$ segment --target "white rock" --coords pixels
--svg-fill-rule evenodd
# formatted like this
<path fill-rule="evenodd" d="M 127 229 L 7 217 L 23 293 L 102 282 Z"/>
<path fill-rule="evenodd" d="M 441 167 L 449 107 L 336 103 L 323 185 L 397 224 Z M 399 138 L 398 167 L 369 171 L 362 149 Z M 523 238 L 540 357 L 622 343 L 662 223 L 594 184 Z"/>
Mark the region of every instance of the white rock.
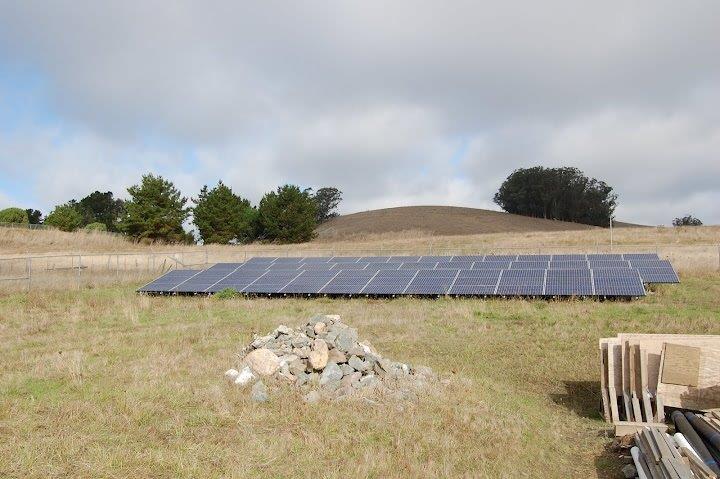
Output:
<path fill-rule="evenodd" d="M 230 382 L 234 382 L 240 373 L 235 369 L 231 368 L 224 373 L 224 375 Z"/>
<path fill-rule="evenodd" d="M 317 322 L 313 328 L 315 333 L 316 334 L 318 335 L 323 333 L 327 330 L 327 326 L 326 323 L 322 322 Z"/>
<path fill-rule="evenodd" d="M 277 355 L 268 349 L 264 348 L 260 348 L 253 351 L 244 358 L 244 362 L 252 369 L 252 371 L 261 376 L 269 376 L 275 373 L 280 368 L 280 361 Z"/>
<path fill-rule="evenodd" d="M 239 386 L 244 386 L 251 382 L 255 377 L 250 367 L 246 365 L 238 374 L 235 379 L 234 383 Z"/>
<path fill-rule="evenodd" d="M 308 361 L 310 365 L 313 369 L 318 370 L 323 369 L 327 365 L 328 357 L 328 347 L 325 341 L 321 339 L 316 339 L 313 344 L 313 350 L 308 356 Z"/>

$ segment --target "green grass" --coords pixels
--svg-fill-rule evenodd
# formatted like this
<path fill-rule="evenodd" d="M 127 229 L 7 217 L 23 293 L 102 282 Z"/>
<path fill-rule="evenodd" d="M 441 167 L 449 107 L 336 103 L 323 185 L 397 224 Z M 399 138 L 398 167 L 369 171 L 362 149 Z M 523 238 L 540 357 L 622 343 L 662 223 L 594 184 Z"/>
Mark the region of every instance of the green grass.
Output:
<path fill-rule="evenodd" d="M 684 277 L 681 285 L 660 287 L 650 296 L 633 302 L 486 300 L 264 300 L 189 298 L 152 298 L 137 296 L 130 287 L 11 295 L 0 298 L 0 477 L 616 477 L 621 464 L 607 450 L 609 429 L 599 416 L 597 339 L 623 332 L 720 333 L 720 275 Z M 431 366 L 444 379 L 430 391 L 409 402 L 383 401 L 379 407 L 356 401 L 304 405 L 292 388 L 272 389 L 270 403 L 251 403 L 248 393 L 226 385 L 221 374 L 237 362 L 236 354 L 255 332 L 264 333 L 282 323 L 295 326 L 319 312 L 340 314 L 381 352 L 394 359 Z"/>

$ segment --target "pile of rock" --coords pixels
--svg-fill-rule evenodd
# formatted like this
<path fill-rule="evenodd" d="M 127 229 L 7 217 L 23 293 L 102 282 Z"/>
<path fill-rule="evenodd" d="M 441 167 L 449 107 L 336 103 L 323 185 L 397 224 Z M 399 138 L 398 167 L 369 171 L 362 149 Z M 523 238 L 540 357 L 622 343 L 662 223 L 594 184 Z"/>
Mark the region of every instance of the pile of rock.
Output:
<path fill-rule="evenodd" d="M 241 351 L 241 368 L 228 370 L 224 375 L 236 385 L 243 387 L 252 384 L 252 398 L 262 403 L 268 399 L 267 387 L 263 380 L 290 383 L 306 391 L 305 400 L 311 403 L 325 397 L 334 399 L 377 388 L 392 388 L 393 384 L 402 384 L 406 388 L 408 383 L 423 384 L 434 375 L 427 367 L 412 367 L 407 364 L 391 361 L 382 357 L 368 342 L 359 342 L 357 330 L 341 322 L 339 315 L 322 315 L 314 317 L 303 326 L 295 329 L 282 325 L 266 336 L 257 337 Z"/>

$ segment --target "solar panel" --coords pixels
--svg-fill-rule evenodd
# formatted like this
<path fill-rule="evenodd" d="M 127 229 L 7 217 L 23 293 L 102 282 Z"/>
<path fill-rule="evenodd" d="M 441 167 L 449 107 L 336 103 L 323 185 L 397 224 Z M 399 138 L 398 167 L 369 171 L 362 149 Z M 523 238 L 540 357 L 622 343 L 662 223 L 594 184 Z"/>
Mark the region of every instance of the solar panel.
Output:
<path fill-rule="evenodd" d="M 306 270 L 278 291 L 279 293 L 290 294 L 316 294 L 328 283 L 336 276 L 339 274 L 340 270 L 336 271 L 310 271 Z"/>
<path fill-rule="evenodd" d="M 238 268 L 237 270 L 205 290 L 208 293 L 212 293 L 220 291 L 227 288 L 233 289 L 239 292 L 251 283 L 268 272 L 267 270 Z"/>
<path fill-rule="evenodd" d="M 581 268 L 589 269 L 589 264 L 587 260 L 554 260 L 549 263 L 549 269 L 583 269 Z"/>
<path fill-rule="evenodd" d="M 644 296 L 645 292 L 644 287 L 639 275 L 633 277 L 629 276 L 625 277 L 606 277 L 604 278 L 594 277 L 594 289 L 595 295 L 602 296 Z"/>
<path fill-rule="evenodd" d="M 510 269 L 548 269 L 549 261 L 515 261 L 510 264 Z"/>
<path fill-rule="evenodd" d="M 588 257 L 584 254 L 553 254 L 551 260 L 552 261 L 586 261 Z"/>
<path fill-rule="evenodd" d="M 680 282 L 677 274 L 672 267 L 667 268 L 665 267 L 639 267 L 637 270 L 644 283 L 678 283 Z"/>
<path fill-rule="evenodd" d="M 267 294 L 275 294 L 281 292 L 279 291 L 302 272 L 295 271 L 273 271 L 269 270 L 263 275 L 246 286 L 242 291 L 246 293 Z"/>
<path fill-rule="evenodd" d="M 601 260 L 591 259 L 588 261 L 590 269 L 599 268 L 629 268 L 630 266 L 629 261 L 621 260 Z"/>
<path fill-rule="evenodd" d="M 449 270 L 434 270 L 432 271 L 418 271 L 417 275 L 413 278 L 406 288 L 403 294 L 432 295 L 442 295 L 446 294 L 452 285 L 459 271 Z"/>
<path fill-rule="evenodd" d="M 591 259 L 585 260 L 585 255 L 507 255 L 483 256 L 475 255 L 451 256 L 305 257 L 254 257 L 243 263 L 219 263 L 204 270 L 180 270 L 172 271 L 139 288 L 137 292 L 158 293 L 212 293 L 228 288 L 251 294 L 278 295 L 293 294 L 364 295 L 452 295 L 593 296 L 644 296 L 643 283 L 674 283 L 680 280 L 669 261 L 658 259 L 656 254 L 637 253 L 624 255 L 610 254 L 587 255 Z"/>
<path fill-rule="evenodd" d="M 623 260 L 622 254 L 588 254 L 587 257 L 588 260 Z"/>
<path fill-rule="evenodd" d="M 632 253 L 628 254 L 623 254 L 623 259 L 632 261 L 635 260 L 658 260 L 660 259 L 657 253 Z"/>
<path fill-rule="evenodd" d="M 360 294 L 375 295 L 393 295 L 402 294 L 411 281 L 420 271 L 403 270 L 393 271 L 384 270 L 378 272 L 361 291 Z"/>
<path fill-rule="evenodd" d="M 368 272 L 364 270 L 360 271 L 354 270 L 341 270 L 329 283 L 319 290 L 319 294 L 337 294 L 346 295 L 359 294 L 362 289 L 379 271 Z"/>
<path fill-rule="evenodd" d="M 179 293 L 195 293 L 204 292 L 210 287 L 226 277 L 242 265 L 239 263 L 219 263 L 195 275 L 183 282 L 179 284 L 172 290 Z"/>
<path fill-rule="evenodd" d="M 201 272 L 200 270 L 171 270 L 149 283 L 139 288 L 136 292 L 161 293 L 165 293 L 170 292 L 172 288 Z"/>

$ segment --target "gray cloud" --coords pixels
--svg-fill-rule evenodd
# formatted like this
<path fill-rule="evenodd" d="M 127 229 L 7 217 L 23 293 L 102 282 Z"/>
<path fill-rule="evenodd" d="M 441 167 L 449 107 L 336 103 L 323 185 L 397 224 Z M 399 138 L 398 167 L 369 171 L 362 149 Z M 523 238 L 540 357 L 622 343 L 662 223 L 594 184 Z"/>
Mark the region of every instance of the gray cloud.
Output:
<path fill-rule="evenodd" d="M 153 166 L 167 172 L 190 195 L 204 183 L 222 178 L 253 199 L 284 181 L 311 186 L 337 185 L 346 192 L 345 211 L 400 204 L 437 203 L 487 207 L 497 186 L 513 168 L 538 164 L 577 166 L 615 186 L 622 198 L 618 216 L 639 222 L 668 223 L 672 216 L 692 211 L 707 221 L 720 222 L 720 212 L 707 201 L 717 198 L 720 119 L 719 3 L 712 0 L 680 3 L 668 1 L 580 3 L 571 1 L 487 3 L 477 2 L 306 2 L 300 3 L 177 2 L 170 8 L 166 2 L 25 2 L 0 4 L 0 61 L 33 69 L 44 78 L 51 107 L 62 123 L 77 126 L 62 146 L 46 142 L 47 128 L 30 128 L 0 137 L 0 162 L 26 147 L 58 173 L 52 180 L 32 178 L 33 186 L 48 203 L 82 193 L 91 179 L 121 190 Z M 163 145 L 193 152 L 198 164 L 188 167 Z M 65 171 L 75 167 L 95 171 L 83 181 Z M 462 158 L 454 158 L 465 143 L 468 149 Z"/>

